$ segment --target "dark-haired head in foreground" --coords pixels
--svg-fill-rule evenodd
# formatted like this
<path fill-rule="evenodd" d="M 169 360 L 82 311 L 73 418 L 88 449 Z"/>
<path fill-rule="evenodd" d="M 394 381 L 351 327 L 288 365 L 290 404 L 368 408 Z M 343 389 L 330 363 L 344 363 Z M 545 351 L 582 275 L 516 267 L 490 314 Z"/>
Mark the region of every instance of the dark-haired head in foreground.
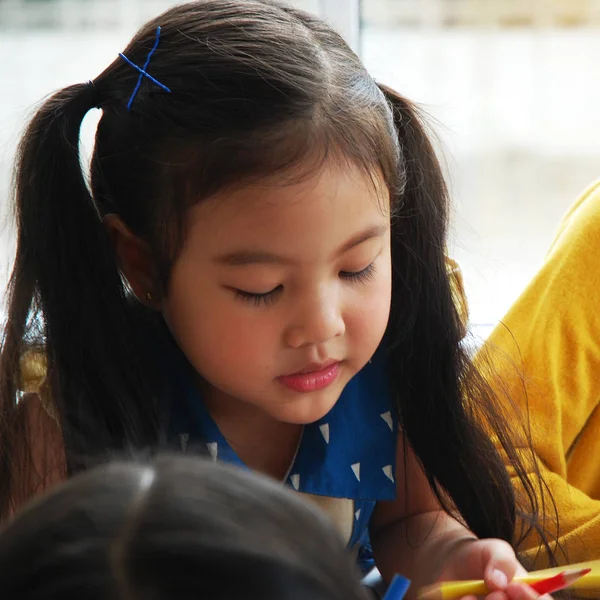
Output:
<path fill-rule="evenodd" d="M 166 456 L 145 464 L 116 462 L 76 477 L 27 507 L 0 535 L 0 588 L 4 600 L 50 600 L 199 599 L 358 600 L 366 598 L 350 556 L 344 552 L 343 544 L 327 519 L 293 493 L 263 477 L 201 459 Z"/>

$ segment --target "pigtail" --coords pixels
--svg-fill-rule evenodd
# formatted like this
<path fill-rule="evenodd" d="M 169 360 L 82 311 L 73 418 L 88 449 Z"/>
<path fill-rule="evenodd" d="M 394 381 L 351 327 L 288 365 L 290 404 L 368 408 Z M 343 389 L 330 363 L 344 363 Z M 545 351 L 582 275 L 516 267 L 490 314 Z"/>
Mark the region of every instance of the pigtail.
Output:
<path fill-rule="evenodd" d="M 461 344 L 464 326 L 452 296 L 451 286 L 446 272 L 445 249 L 449 206 L 448 195 L 440 165 L 420 119 L 417 109 L 391 89 L 380 86 L 392 109 L 405 170 L 401 188 L 396 194 L 392 248 L 394 290 L 388 336 L 394 342 L 392 349 L 393 380 L 401 425 L 407 442 L 415 451 L 440 502 L 450 511 L 458 511 L 470 529 L 480 537 L 497 537 L 513 543 L 517 513 L 516 500 L 509 476 L 502 461 L 482 423 L 489 423 L 515 467 L 517 473 L 524 479 L 532 515 L 537 509 L 532 485 L 514 447 L 506 423 L 495 409 L 492 393 L 472 365 Z"/>
<path fill-rule="evenodd" d="M 129 301 L 106 233 L 85 182 L 80 163 L 79 134 L 82 119 L 98 102 L 98 91 L 92 84 L 78 84 L 61 90 L 45 101 L 28 126 L 18 149 L 14 190 L 14 206 L 18 230 L 17 251 L 8 291 L 8 311 L 0 360 L 0 506 L 3 515 L 8 511 L 12 487 L 26 476 L 27 465 L 14 463 L 15 456 L 31 456 L 24 446 L 40 440 L 27 440 L 26 427 L 19 413 L 18 400 L 23 389 L 21 364 L 28 351 L 40 346 L 46 366 L 46 383 L 59 423 L 67 457 L 67 471 L 76 471 L 86 456 L 131 444 L 152 442 L 157 436 L 156 408 L 146 380 L 140 376 L 140 342 L 136 333 L 135 314 Z"/>

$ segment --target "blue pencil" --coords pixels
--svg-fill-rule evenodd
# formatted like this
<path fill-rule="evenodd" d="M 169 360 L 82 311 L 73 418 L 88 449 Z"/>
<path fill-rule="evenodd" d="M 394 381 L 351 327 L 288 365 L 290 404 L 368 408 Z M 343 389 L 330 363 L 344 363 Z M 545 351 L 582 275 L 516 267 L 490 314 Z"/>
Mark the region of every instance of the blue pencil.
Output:
<path fill-rule="evenodd" d="M 410 585 L 410 580 L 397 574 L 394 577 L 383 599 L 384 600 L 402 600 L 404 596 Z"/>

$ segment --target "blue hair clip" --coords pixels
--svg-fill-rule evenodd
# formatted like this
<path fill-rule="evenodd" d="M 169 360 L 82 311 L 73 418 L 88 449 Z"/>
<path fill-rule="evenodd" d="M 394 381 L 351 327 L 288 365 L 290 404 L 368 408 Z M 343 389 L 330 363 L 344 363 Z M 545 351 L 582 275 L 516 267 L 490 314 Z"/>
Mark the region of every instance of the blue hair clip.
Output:
<path fill-rule="evenodd" d="M 143 68 L 141 68 L 135 64 L 123 54 L 119 52 L 119 56 L 140 73 L 137 83 L 129 100 L 127 106 L 127 110 L 129 111 L 141 85 L 144 76 L 164 90 L 170 93 L 171 91 L 168 87 L 161 83 L 149 74 L 146 70 L 147 69 L 153 54 L 157 48 L 160 39 L 161 27 L 158 25 L 156 32 L 156 36 L 154 45 L 148 55 Z"/>
<path fill-rule="evenodd" d="M 397 574 L 394 577 L 384 596 L 383 600 L 402 600 L 404 597 L 410 585 L 410 580 Z"/>

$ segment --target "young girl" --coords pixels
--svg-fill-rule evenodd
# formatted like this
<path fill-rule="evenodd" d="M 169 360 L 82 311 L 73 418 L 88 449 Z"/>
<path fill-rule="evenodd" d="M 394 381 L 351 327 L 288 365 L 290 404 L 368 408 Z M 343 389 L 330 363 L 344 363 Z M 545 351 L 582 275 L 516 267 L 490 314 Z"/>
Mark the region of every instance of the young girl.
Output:
<path fill-rule="evenodd" d="M 275 2 L 215 0 L 186 3 L 170 10 L 142 28 L 121 55 L 94 81 L 62 89 L 43 104 L 24 135 L 17 162 L 16 203 L 19 237 L 1 365 L 2 407 L 0 499 L 5 516 L 35 492 L 120 450 L 175 445 L 265 473 L 310 496 L 330 514 L 360 559 L 369 562 L 371 545 L 376 562 L 387 581 L 398 571 L 413 579 L 412 591 L 437 579 L 486 578 L 493 600 L 536 595 L 509 580 L 522 570 L 510 545 L 518 507 L 505 466 L 476 419 L 492 419 L 487 395 L 461 349 L 461 323 L 454 303 L 444 255 L 449 204 L 442 174 L 415 108 L 389 88 L 376 84 L 338 34 L 312 15 Z M 83 116 L 96 106 L 102 110 L 92 159 L 89 191 L 80 167 L 79 130 Z M 499 421 L 496 432 L 518 467 L 517 458 Z M 28 385 L 28 373 L 41 384 Z"/>
<path fill-rule="evenodd" d="M 114 600 L 136 598 L 170 599 L 271 600 L 368 600 L 367 590 L 360 585 L 358 574 L 332 525 L 315 509 L 268 479 L 205 461 L 182 457 L 163 457 L 147 464 L 114 463 L 75 477 L 28 507 L 0 534 L 0 586 L 4 600 L 40 600 L 63 599 Z"/>

